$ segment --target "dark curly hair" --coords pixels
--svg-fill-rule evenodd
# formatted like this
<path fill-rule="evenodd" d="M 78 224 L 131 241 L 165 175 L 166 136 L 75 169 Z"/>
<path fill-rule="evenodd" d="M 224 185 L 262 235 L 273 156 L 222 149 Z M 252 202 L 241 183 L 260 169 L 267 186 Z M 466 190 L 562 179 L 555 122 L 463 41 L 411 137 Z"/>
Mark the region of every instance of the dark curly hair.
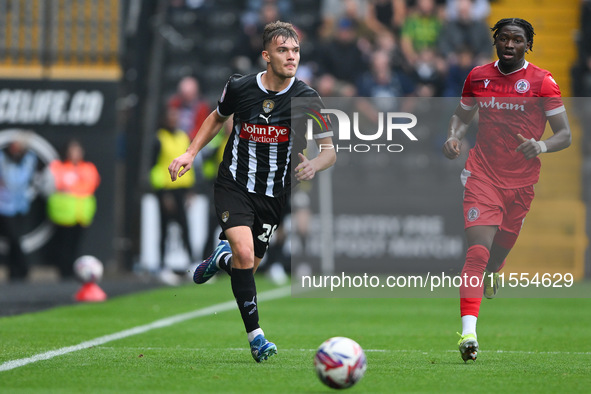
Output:
<path fill-rule="evenodd" d="M 505 26 L 510 25 L 515 25 L 520 27 L 524 29 L 526 35 L 526 39 L 529 44 L 529 49 L 533 51 L 533 36 L 535 35 L 533 26 L 527 21 L 523 19 L 519 18 L 505 18 L 498 21 L 491 29 L 493 33 L 493 41 L 497 42 L 496 41 L 500 29 Z"/>

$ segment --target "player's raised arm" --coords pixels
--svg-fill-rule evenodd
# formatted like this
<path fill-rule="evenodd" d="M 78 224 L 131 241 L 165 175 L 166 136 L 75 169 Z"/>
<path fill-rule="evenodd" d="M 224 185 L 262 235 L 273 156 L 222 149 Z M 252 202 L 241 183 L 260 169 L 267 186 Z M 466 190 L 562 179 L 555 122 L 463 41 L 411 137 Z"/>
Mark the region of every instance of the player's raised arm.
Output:
<path fill-rule="evenodd" d="M 168 168 L 172 181 L 185 174 L 191 167 L 197 153 L 211 141 L 217 134 L 222 127 L 227 118 L 220 115 L 216 109 L 210 113 L 203 123 L 192 142 L 187 149 L 187 151 L 172 161 Z"/>
<path fill-rule="evenodd" d="M 477 110 L 477 106 L 471 109 L 465 109 L 460 103 L 456 109 L 450 120 L 447 136 L 448 137 L 442 148 L 444 155 L 450 159 L 454 159 L 458 157 L 460 153 L 461 141 L 464 137 L 468 129 L 469 125 Z"/>
<path fill-rule="evenodd" d="M 336 161 L 336 154 L 334 149 L 320 149 L 318 156 L 312 159 L 306 158 L 302 153 L 298 153 L 298 155 L 300 162 L 295 169 L 296 175 L 296 179 L 300 181 L 310 180 L 314 178 L 316 172 L 322 171 L 332 166 Z M 316 140 L 317 146 L 333 146 L 332 139 L 331 137 L 325 137 Z"/>

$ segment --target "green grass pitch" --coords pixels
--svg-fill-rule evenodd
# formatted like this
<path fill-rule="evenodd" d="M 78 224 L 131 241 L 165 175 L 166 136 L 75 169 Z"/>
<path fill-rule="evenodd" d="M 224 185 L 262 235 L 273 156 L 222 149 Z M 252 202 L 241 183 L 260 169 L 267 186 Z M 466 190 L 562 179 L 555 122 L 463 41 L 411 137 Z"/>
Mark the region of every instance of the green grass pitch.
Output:
<path fill-rule="evenodd" d="M 285 297 L 265 300 L 264 293 L 275 287 L 260 276 L 258 282 L 261 324 L 268 338 L 277 344 L 280 353 L 265 363 L 257 364 L 251 358 L 237 308 L 193 318 L 3 371 L 1 366 L 9 362 L 76 345 L 97 338 L 142 326 L 165 318 L 232 301 L 229 281 L 225 277 L 210 285 L 167 288 L 115 298 L 99 304 L 84 304 L 54 308 L 46 311 L 0 319 L 0 393 L 63 393 L 102 392 L 109 393 L 230 392 L 297 393 L 334 391 L 321 384 L 313 370 L 313 354 L 319 343 L 332 336 L 348 336 L 359 342 L 366 352 L 368 367 L 365 377 L 349 392 L 458 392 L 522 393 L 591 392 L 591 299 L 506 299 L 484 300 L 478 327 L 480 353 L 476 362 L 463 363 L 456 346 L 460 327 L 458 299 L 308 299 Z"/>

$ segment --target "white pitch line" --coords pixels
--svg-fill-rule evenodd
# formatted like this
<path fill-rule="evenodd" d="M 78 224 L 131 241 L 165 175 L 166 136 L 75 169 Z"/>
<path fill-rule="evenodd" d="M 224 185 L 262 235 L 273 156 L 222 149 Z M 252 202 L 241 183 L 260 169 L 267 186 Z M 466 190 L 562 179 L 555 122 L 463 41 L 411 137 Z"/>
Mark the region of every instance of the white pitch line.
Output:
<path fill-rule="evenodd" d="M 46 360 L 73 352 L 85 349 L 128 337 L 144 333 L 158 328 L 167 327 L 188 320 L 230 310 L 236 308 L 236 301 L 229 301 L 190 312 L 185 313 L 158 320 L 151 323 L 93 339 L 79 344 L 58 349 L 39 354 L 26 358 L 8 361 L 0 364 L 0 372 L 7 371 L 33 363 L 40 361 Z M 258 297 L 262 300 L 266 301 L 285 297 L 291 294 L 291 287 L 288 286 L 261 293 Z"/>

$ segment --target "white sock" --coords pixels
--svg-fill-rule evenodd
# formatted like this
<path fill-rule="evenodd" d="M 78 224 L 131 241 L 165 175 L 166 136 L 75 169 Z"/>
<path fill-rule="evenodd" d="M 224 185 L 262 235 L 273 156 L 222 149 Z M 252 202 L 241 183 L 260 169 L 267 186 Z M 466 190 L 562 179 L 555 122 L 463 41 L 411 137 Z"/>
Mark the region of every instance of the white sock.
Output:
<path fill-rule="evenodd" d="M 468 334 L 474 334 L 476 337 L 476 331 L 477 317 L 472 315 L 465 315 L 461 317 L 462 323 L 462 336 Z"/>
<path fill-rule="evenodd" d="M 221 269 L 220 262 L 223 260 L 227 267 L 231 267 L 230 266 L 229 260 L 231 259 L 232 255 L 231 253 L 225 253 L 227 254 L 222 254 L 216 263 L 216 266 Z"/>
<path fill-rule="evenodd" d="M 253 341 L 258 335 L 263 335 L 264 337 L 264 333 L 262 329 L 260 328 L 258 328 L 248 333 L 248 339 L 249 343 Z"/>

